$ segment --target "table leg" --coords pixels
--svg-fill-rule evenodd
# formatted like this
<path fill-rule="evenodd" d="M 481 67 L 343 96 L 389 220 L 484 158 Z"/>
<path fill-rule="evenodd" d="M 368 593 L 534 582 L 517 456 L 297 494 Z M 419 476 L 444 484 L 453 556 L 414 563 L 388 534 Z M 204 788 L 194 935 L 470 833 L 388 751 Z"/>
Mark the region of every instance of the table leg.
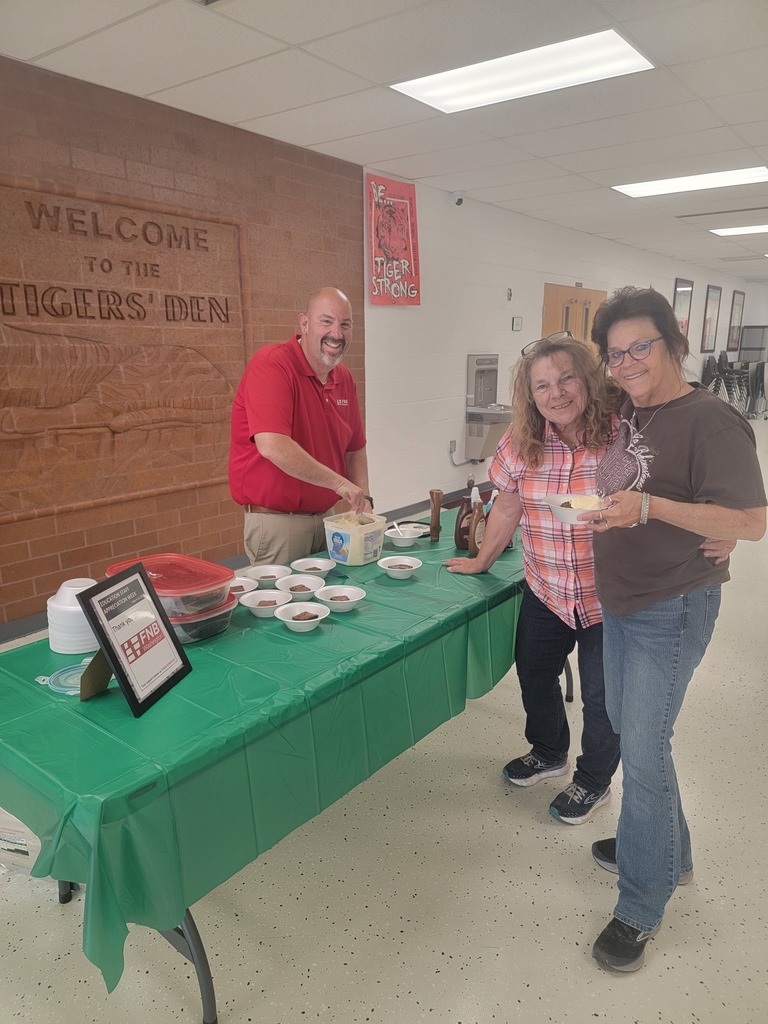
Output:
<path fill-rule="evenodd" d="M 58 881 L 58 899 L 61 904 L 65 904 L 71 901 L 73 892 L 80 887 L 77 883 L 66 881 Z"/>
<path fill-rule="evenodd" d="M 180 925 L 173 929 L 159 931 L 181 954 L 193 964 L 195 968 L 201 993 L 203 1013 L 203 1024 L 217 1024 L 215 993 L 211 974 L 203 943 L 196 925 L 188 908 Z"/>

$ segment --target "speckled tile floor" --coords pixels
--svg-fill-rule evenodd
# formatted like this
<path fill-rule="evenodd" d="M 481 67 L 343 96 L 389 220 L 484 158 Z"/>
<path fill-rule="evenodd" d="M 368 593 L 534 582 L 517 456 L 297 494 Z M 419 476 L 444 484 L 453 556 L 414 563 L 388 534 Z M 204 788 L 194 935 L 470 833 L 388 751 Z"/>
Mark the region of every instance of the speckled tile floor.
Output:
<path fill-rule="evenodd" d="M 515 675 L 482 699 L 193 907 L 211 961 L 221 1024 L 364 1024 L 596 1024 L 764 1024 L 768 1019 L 768 911 L 763 892 L 768 834 L 763 766 L 768 718 L 768 540 L 738 546 L 715 638 L 691 686 L 677 729 L 676 760 L 694 841 L 696 877 L 671 900 L 660 935 L 650 945 L 643 971 L 619 977 L 602 972 L 589 955 L 593 940 L 610 916 L 616 890 L 612 876 L 594 866 L 588 850 L 593 840 L 614 833 L 620 784 L 611 803 L 583 827 L 560 826 L 546 811 L 562 780 L 548 780 L 529 790 L 514 790 L 500 778 L 501 765 L 525 749 Z M 103 1024 L 201 1020 L 194 970 L 156 934 L 136 926 L 129 934 L 124 977 L 111 996 L 81 950 L 81 894 L 68 906 L 57 905 L 54 884 L 0 869 L 0 1024 Z M 767 477 L 768 421 L 754 422 Z"/>

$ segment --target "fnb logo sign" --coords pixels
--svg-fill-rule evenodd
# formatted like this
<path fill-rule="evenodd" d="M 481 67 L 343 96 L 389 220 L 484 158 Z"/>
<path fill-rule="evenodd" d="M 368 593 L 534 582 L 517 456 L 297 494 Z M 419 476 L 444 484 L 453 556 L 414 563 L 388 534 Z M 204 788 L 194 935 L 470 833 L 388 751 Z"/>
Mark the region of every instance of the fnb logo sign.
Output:
<path fill-rule="evenodd" d="M 158 622 L 154 622 L 141 630 L 121 645 L 128 663 L 132 663 L 165 638 Z"/>

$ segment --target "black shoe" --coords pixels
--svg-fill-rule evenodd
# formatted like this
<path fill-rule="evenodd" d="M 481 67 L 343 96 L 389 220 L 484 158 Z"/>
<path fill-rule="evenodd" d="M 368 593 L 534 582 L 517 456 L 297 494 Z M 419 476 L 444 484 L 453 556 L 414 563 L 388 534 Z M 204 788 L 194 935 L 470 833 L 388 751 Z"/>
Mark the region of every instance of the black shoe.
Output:
<path fill-rule="evenodd" d="M 512 760 L 505 766 L 502 773 L 508 781 L 518 786 L 525 787 L 532 786 L 542 779 L 560 776 L 568 773 L 570 769 L 566 758 L 559 762 L 546 762 L 539 759 L 532 752 L 526 755 Z"/>
<path fill-rule="evenodd" d="M 660 925 L 649 932 L 644 932 L 613 918 L 598 937 L 593 947 L 593 958 L 615 970 L 625 972 L 632 972 L 640 969 L 643 965 L 646 942 L 658 933 Z"/>
<path fill-rule="evenodd" d="M 549 810 L 552 816 L 567 824 L 576 825 L 586 822 L 597 809 L 610 801 L 611 794 L 610 787 L 600 790 L 590 790 L 576 783 L 572 783 L 551 802 Z"/>
<path fill-rule="evenodd" d="M 596 863 L 607 871 L 618 874 L 618 869 L 616 859 L 616 838 L 610 838 L 598 841 L 592 844 L 592 854 Z M 682 886 L 686 885 L 693 879 L 693 870 L 689 869 L 680 873 L 678 884 Z"/>

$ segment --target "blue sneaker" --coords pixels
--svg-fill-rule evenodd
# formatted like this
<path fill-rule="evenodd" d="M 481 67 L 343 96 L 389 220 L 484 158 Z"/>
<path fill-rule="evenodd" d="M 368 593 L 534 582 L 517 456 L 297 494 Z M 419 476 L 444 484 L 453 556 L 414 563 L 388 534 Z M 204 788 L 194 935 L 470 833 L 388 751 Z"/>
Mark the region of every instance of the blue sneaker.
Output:
<path fill-rule="evenodd" d="M 564 823 L 576 825 L 586 822 L 598 808 L 608 803 L 611 797 L 610 787 L 600 790 L 591 790 L 573 782 L 552 801 L 549 809 L 552 816 Z"/>

